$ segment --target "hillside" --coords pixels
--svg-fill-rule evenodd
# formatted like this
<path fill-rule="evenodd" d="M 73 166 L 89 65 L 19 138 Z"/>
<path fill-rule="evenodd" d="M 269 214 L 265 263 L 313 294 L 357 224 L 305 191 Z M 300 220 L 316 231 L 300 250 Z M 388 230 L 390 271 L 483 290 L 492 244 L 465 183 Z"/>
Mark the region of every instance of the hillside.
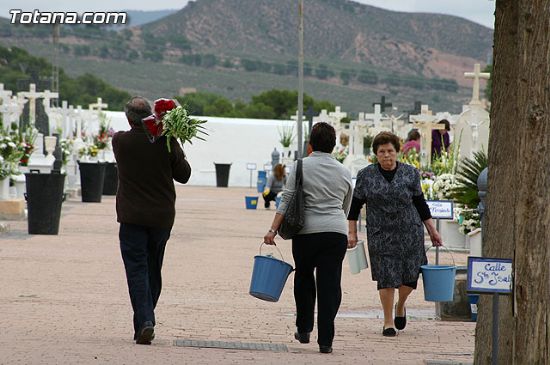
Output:
<path fill-rule="evenodd" d="M 62 26 L 60 40 L 61 64 L 67 73 L 75 76 L 91 72 L 121 88 L 150 97 L 176 95 L 188 89 L 218 93 L 234 100 L 247 100 L 251 95 L 274 88 L 295 89 L 297 84 L 297 20 L 296 1 L 290 0 L 199 0 L 168 16 L 148 24 L 117 31 L 99 28 Z M 411 110 L 414 100 L 420 100 L 439 110 L 459 111 L 468 98 L 470 81 L 463 79 L 463 72 L 472 68 L 475 62 L 483 63 L 491 49 L 492 30 L 457 17 L 432 14 L 416 14 L 392 12 L 344 0 L 309 0 L 305 9 L 305 62 L 306 91 L 315 98 L 328 99 L 354 112 L 371 110 L 370 104 L 384 94 L 402 110 Z M 51 27 L 42 26 L 26 27 L 10 25 L 5 19 L 0 19 L 0 44 L 25 48 L 33 54 L 52 59 L 51 35 Z"/>

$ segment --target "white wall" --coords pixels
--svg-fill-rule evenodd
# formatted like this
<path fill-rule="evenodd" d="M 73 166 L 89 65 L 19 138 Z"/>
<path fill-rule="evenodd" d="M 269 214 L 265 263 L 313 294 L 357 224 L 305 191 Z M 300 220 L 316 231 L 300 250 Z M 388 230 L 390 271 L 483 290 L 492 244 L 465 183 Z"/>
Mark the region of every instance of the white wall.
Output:
<path fill-rule="evenodd" d="M 295 126 L 296 122 L 292 121 L 206 117 L 195 117 L 208 121 L 204 125 L 209 135 L 205 137 L 207 141 L 194 140 L 192 145 L 186 143 L 183 147 L 193 171 L 188 185 L 216 186 L 215 163 L 232 163 L 229 179 L 229 186 L 249 187 L 250 183 L 250 172 L 247 168 L 247 163 L 256 163 L 258 169 L 253 172 L 252 186 L 256 186 L 257 170 L 263 170 L 264 164 L 271 164 L 271 153 L 275 147 L 281 153 L 282 147 L 279 142 L 278 128 L 285 126 Z M 111 126 L 116 130 L 129 130 L 129 126 L 123 112 L 107 112 L 108 117 L 111 118 Z"/>

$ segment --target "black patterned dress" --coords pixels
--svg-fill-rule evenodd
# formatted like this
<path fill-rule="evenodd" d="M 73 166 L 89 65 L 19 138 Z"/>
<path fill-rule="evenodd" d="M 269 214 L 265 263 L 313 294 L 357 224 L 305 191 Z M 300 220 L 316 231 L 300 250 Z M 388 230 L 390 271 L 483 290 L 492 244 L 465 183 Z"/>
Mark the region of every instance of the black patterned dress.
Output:
<path fill-rule="evenodd" d="M 417 282 L 420 271 L 420 266 L 426 264 L 427 260 L 424 248 L 424 232 L 421 219 L 418 212 L 413 203 L 413 197 L 422 194 L 419 174 L 416 168 L 410 165 L 398 163 L 394 178 L 389 183 L 379 169 L 378 164 L 372 164 L 358 172 L 354 193 L 354 197 L 366 203 L 367 209 L 366 225 L 368 245 L 372 276 L 373 280 L 378 282 L 378 289 L 387 288 L 396 288 L 404 284 Z"/>

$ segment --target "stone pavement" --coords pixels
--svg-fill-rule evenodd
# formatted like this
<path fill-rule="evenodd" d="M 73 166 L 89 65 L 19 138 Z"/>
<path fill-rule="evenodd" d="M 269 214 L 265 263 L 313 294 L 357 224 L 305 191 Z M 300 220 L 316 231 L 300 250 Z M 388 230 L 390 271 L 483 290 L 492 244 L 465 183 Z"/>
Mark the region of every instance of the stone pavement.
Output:
<path fill-rule="evenodd" d="M 409 323 L 396 339 L 381 336 L 382 324 L 378 295 L 368 270 L 356 275 L 350 274 L 346 259 L 343 270 L 343 300 L 337 321 L 333 355 L 318 354 L 315 329 L 310 344 L 302 345 L 293 339 L 294 323 L 293 281 L 291 276 L 278 303 L 262 302 L 248 294 L 254 256 L 274 214 L 274 210 L 245 210 L 244 196 L 253 193 L 252 189 L 177 186 L 177 218 L 166 251 L 163 273 L 163 290 L 157 309 L 156 338 L 152 346 L 135 345 L 132 340 L 131 309 L 118 244 L 114 197 L 103 196 L 103 203 L 81 203 L 76 197 L 64 202 L 59 236 L 28 235 L 26 221 L 10 222 L 10 233 L 0 233 L 0 364 L 272 364 L 382 364 L 392 360 L 404 364 L 423 364 L 435 359 L 442 363 L 471 363 L 473 358 L 475 323 L 443 322 L 433 319 L 434 304 L 424 301 L 421 283 L 408 304 Z M 176 340 L 217 341 L 285 345 L 289 352 L 185 347 L 175 346 Z M 290 243 L 279 239 L 278 244 L 285 259 L 292 263 Z M 453 254 L 458 265 L 466 262 L 466 254 Z"/>

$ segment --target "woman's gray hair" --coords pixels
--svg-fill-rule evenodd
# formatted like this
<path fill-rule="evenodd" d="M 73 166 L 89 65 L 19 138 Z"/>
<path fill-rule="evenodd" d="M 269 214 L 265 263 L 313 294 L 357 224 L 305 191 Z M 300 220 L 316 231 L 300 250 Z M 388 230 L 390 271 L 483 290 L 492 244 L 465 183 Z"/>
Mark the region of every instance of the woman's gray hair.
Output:
<path fill-rule="evenodd" d="M 135 125 L 139 125 L 142 119 L 147 117 L 152 114 L 152 110 L 150 104 L 147 99 L 140 96 L 135 96 L 128 101 L 125 106 L 125 113 L 128 120 L 131 124 Z"/>

